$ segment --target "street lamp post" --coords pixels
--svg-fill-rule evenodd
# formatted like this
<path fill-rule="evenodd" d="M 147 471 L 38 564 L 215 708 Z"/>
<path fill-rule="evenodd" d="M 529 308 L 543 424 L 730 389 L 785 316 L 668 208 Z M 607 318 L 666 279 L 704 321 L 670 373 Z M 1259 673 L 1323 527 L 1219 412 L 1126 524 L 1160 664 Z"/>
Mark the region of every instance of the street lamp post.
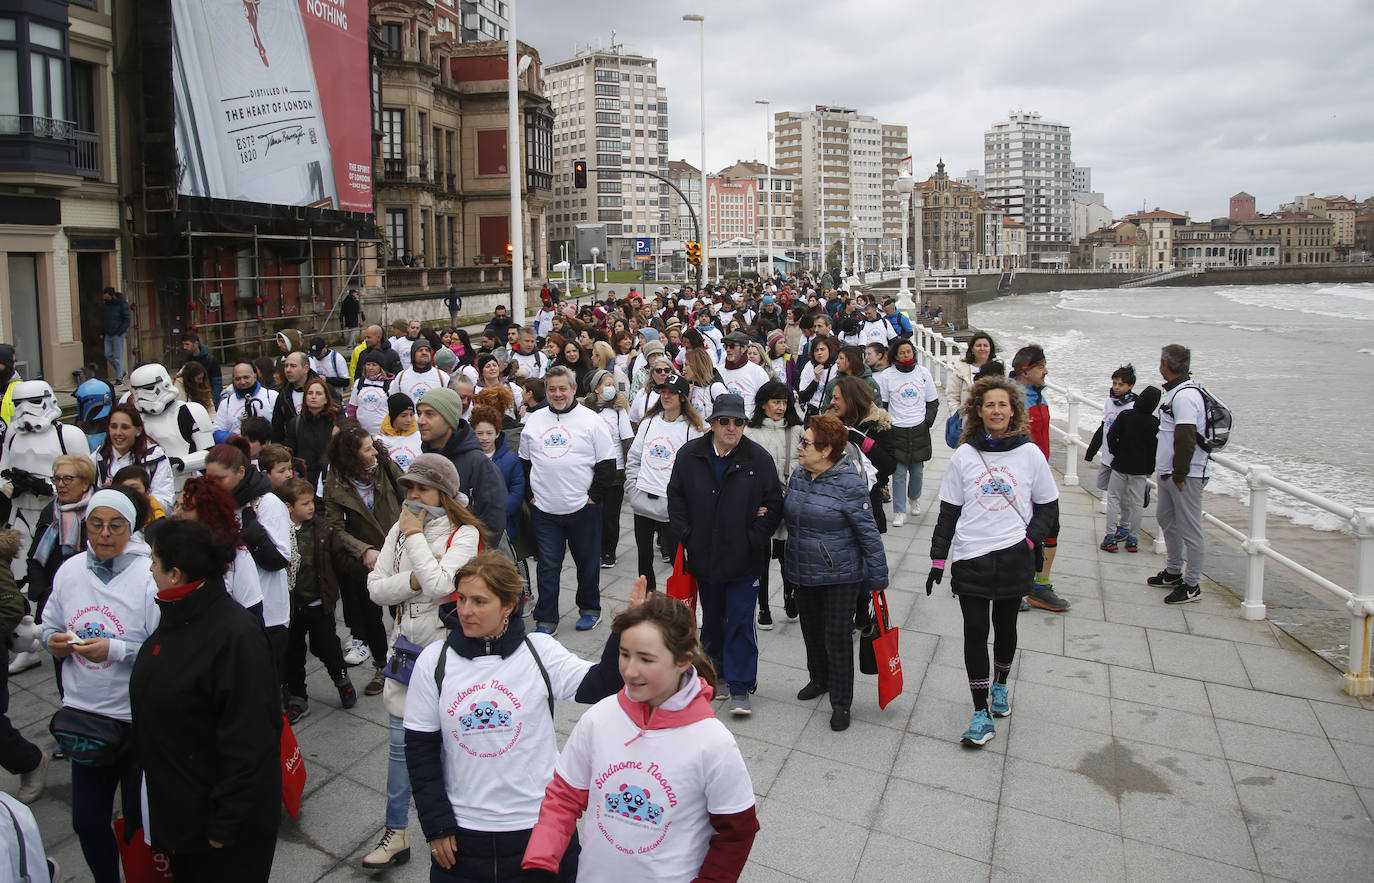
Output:
<path fill-rule="evenodd" d="M 756 99 L 755 103 L 764 107 L 765 115 L 765 150 L 764 154 L 765 172 L 765 189 L 764 196 L 760 203 L 756 219 L 766 224 L 764 231 L 763 247 L 767 253 L 768 277 L 772 277 L 773 261 L 771 250 L 771 220 L 773 212 L 773 201 L 771 185 L 772 142 L 773 138 L 772 125 L 772 117 L 769 109 L 770 99 Z M 761 209 L 766 205 L 766 215 Z"/>
<path fill-rule="evenodd" d="M 915 185 L 914 177 L 910 172 L 903 170 L 896 178 L 895 186 L 902 199 L 902 204 L 901 281 L 896 304 L 898 309 L 910 315 L 916 307 L 908 286 L 908 275 L 910 271 L 908 247 L 909 223 L 912 195 Z"/>
<path fill-rule="evenodd" d="M 848 281 L 851 290 L 860 285 L 861 281 L 859 275 L 862 257 L 861 252 L 859 232 L 858 228 L 861 219 L 856 215 L 852 215 L 850 221 L 850 232 L 853 245 L 851 259 L 851 275 Z"/>
<path fill-rule="evenodd" d="M 699 23 L 700 43 L 700 127 L 701 151 L 701 214 L 704 231 L 700 242 L 703 255 L 702 262 L 702 279 L 698 281 L 704 286 L 707 275 L 709 242 L 710 234 L 707 210 L 706 126 L 706 107 L 704 45 L 704 16 L 699 14 L 683 14 L 682 21 Z"/>

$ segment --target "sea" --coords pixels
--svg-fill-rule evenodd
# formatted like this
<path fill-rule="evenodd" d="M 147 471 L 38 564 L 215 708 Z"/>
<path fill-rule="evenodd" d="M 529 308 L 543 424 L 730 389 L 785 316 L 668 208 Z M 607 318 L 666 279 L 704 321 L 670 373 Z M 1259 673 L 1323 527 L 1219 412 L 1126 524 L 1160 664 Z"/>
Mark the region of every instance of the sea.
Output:
<path fill-rule="evenodd" d="M 1094 398 L 1107 399 L 1112 371 L 1131 362 L 1138 378 L 1136 389 L 1162 382 L 1158 372 L 1160 346 L 1176 342 L 1192 349 L 1193 377 L 1233 411 L 1234 427 L 1225 455 L 1240 462 L 1271 467 L 1275 476 L 1348 506 L 1374 506 L 1374 401 L 1369 394 L 1370 372 L 1374 372 L 1374 283 L 1316 283 L 1255 286 L 1173 287 L 1134 289 L 1095 289 L 1005 296 L 969 306 L 970 325 L 990 332 L 1006 362 L 1020 345 L 1034 342 L 1046 349 L 1050 380 Z M 1335 515 L 1281 493 L 1270 492 L 1270 513 L 1316 530 L 1349 532 L 1349 525 Z M 1217 468 L 1208 490 L 1248 500 L 1244 478 Z M 1094 415 L 1084 418 L 1084 432 L 1092 431 Z M 1095 465 L 1082 472 L 1088 484 Z"/>

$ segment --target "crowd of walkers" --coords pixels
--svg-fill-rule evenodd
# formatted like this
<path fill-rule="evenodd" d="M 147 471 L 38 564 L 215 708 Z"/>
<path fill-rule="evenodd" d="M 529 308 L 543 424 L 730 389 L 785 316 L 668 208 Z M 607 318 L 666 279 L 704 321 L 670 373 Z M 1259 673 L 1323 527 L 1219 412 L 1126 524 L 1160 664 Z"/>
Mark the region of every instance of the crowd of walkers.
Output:
<path fill-rule="evenodd" d="M 83 386 L 77 419 L 89 450 L 69 451 L 56 416 L 28 419 L 24 396 L 4 442 L 5 462 L 45 485 L 15 484 L 13 530 L 0 533 L 0 620 L 16 651 L 10 674 L 50 661 L 62 708 L 52 722 L 57 751 L 48 757 L 0 716 L 0 765 L 21 776 L 20 802 L 38 800 L 51 758 L 72 762 L 72 824 L 93 880 L 118 881 L 123 844 L 141 837 L 179 880 L 266 880 L 281 818 L 281 732 L 310 714 L 306 651 L 321 662 L 343 709 L 378 695 L 390 726 L 381 838 L 361 864 L 372 871 L 410 860 L 409 806 L 415 805 L 435 880 L 600 880 L 633 874 L 676 880 L 737 878 L 758 828 L 749 774 L 712 701 L 747 719 L 759 678 L 758 631 L 775 627 L 770 568 L 778 563 L 781 617 L 798 622 L 808 668 L 797 699 L 829 698 L 831 729 L 847 730 L 854 693 L 854 636 L 875 618 L 869 597 L 890 584 L 882 533 L 919 516 L 940 405 L 954 418 L 955 450 L 939 484 L 926 594 L 948 573 L 965 621 L 965 657 L 975 714 L 962 742 L 982 746 L 1009 709 L 1018 612 L 1069 609 L 1048 580 L 1058 533 L 1057 490 L 1049 466 L 1045 352 L 1025 346 L 1005 369 L 988 334 L 976 333 L 941 396 L 896 305 L 799 276 L 568 305 L 547 289 L 532 326 L 519 326 L 499 307 L 475 345 L 467 330 L 369 326 L 348 354 L 289 330 L 277 335 L 279 358 L 237 361 L 222 394 L 210 393 L 222 370 L 193 331 L 182 338 L 186 362 L 174 377 L 159 365 L 134 368 L 129 394 Z M 1145 477 L 1155 470 L 1156 389 L 1135 396 L 1129 365 L 1114 375 L 1099 482 L 1111 501 L 1105 551 L 1136 550 Z M 599 659 L 582 660 L 555 639 L 562 625 L 593 631 L 602 621 L 601 570 L 617 567 L 624 507 L 632 514 L 634 594 L 612 620 Z M 1202 546 L 1188 531 L 1157 583 L 1194 599 Z M 591 705 L 559 752 L 551 712 L 559 699 Z M 1164 350 L 1165 391 L 1174 399 L 1189 375 L 1186 349 Z M 30 450 L 56 431 L 46 473 L 10 456 L 11 445 Z M 693 609 L 659 590 L 669 568 L 693 581 Z M 1170 495 L 1170 522 L 1188 528 L 1192 473 Z M 1172 440 L 1203 424 L 1181 407 L 1168 417 Z M 561 598 L 564 560 L 573 562 L 574 597 Z"/>

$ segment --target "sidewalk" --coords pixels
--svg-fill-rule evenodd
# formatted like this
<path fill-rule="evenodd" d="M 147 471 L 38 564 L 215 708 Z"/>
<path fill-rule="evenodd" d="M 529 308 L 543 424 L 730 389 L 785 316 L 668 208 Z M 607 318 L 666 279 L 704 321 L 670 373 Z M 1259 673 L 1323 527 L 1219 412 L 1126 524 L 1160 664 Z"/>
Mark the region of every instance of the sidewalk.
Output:
<path fill-rule="evenodd" d="M 963 668 L 961 618 L 946 583 L 926 598 L 923 587 L 938 483 L 950 451 L 939 443 L 927 472 L 924 514 L 885 536 L 894 580 L 889 598 L 900 633 L 906 691 L 884 711 L 877 708 L 875 678 L 858 675 L 852 727 L 842 734 L 829 731 L 827 702 L 794 700 L 806 678 L 799 626 L 782 618 L 779 580 L 773 575 L 775 630 L 760 633 L 760 685 L 749 720 L 725 719 L 749 764 L 761 826 L 743 881 L 1082 880 L 1368 880 L 1374 857 L 1374 703 L 1343 695 L 1338 672 L 1267 623 L 1241 620 L 1236 596 L 1209 582 L 1200 602 L 1173 609 L 1143 580 L 1163 567 L 1155 554 L 1101 553 L 1096 546 L 1104 531 L 1094 498 L 1079 488 L 1061 488 L 1062 533 L 1053 582 L 1074 605 L 1068 614 L 1022 613 L 1012 688 L 1013 716 L 997 721 L 997 737 L 979 752 L 957 744 L 972 711 Z M 357 865 L 381 833 L 388 735 L 379 698 L 362 697 L 354 710 L 342 711 L 319 664 L 311 671 L 312 709 L 297 728 L 310 778 L 300 819 L 282 824 L 273 880 L 428 880 L 425 843 L 412 815 L 412 861 L 384 875 L 366 874 Z M 48 793 L 34 806 L 46 843 L 72 881 L 88 877 L 70 823 L 69 766 L 53 763 Z M 635 554 L 626 516 L 617 567 L 602 573 L 607 620 L 591 633 L 577 633 L 567 614 L 558 638 L 584 657 L 600 652 L 610 615 L 628 598 Z M 10 716 L 29 737 L 50 748 L 47 721 L 57 705 L 50 667 L 12 678 Z M 565 738 L 582 708 L 559 702 L 557 730 Z M 372 670 L 353 670 L 360 689 Z M 13 791 L 17 777 L 2 776 L 0 786 Z"/>

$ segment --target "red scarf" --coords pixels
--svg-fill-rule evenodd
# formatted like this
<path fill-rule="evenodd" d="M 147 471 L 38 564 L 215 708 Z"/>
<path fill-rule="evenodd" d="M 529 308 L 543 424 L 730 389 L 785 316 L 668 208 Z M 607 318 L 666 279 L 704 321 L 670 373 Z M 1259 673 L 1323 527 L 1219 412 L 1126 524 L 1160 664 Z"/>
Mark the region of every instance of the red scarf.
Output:
<path fill-rule="evenodd" d="M 194 582 L 174 587 L 158 592 L 156 596 L 158 600 L 169 602 L 173 602 L 182 600 L 203 584 L 205 580 L 203 579 Z"/>

